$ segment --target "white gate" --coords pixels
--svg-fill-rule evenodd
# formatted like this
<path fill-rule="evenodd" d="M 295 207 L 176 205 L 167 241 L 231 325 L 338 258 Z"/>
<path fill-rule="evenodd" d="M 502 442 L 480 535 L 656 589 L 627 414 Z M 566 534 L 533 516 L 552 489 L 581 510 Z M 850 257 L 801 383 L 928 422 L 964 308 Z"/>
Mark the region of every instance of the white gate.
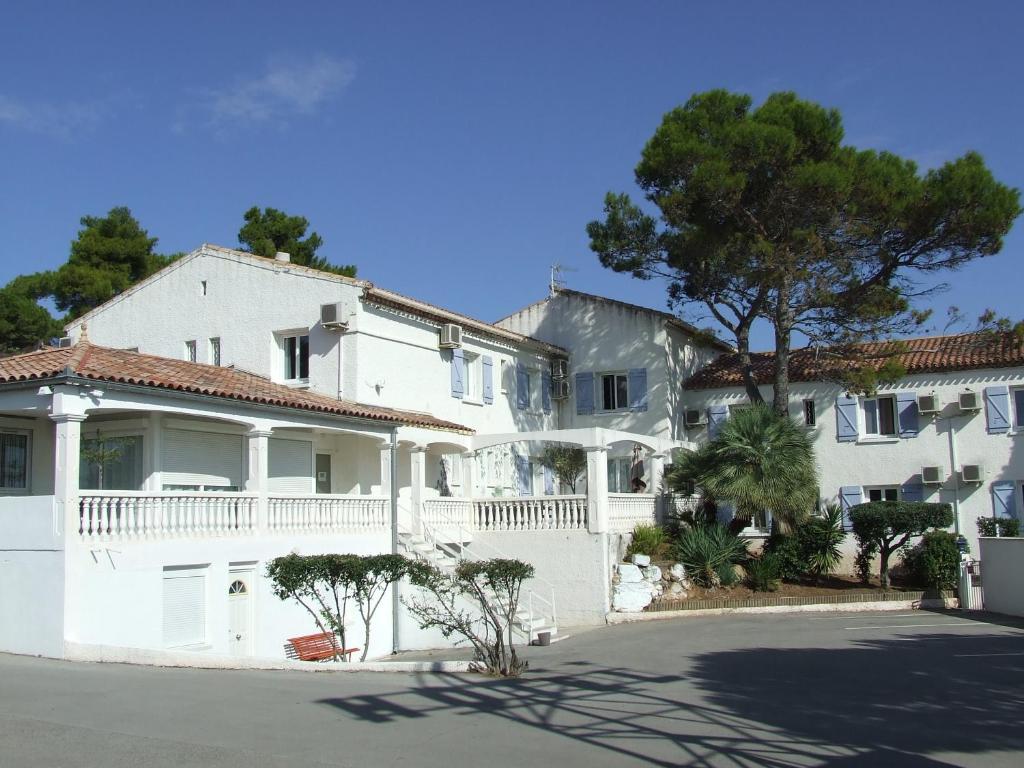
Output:
<path fill-rule="evenodd" d="M 960 607 L 964 610 L 984 610 L 984 595 L 982 582 L 981 561 L 975 560 L 962 560 L 960 564 L 959 589 Z"/>

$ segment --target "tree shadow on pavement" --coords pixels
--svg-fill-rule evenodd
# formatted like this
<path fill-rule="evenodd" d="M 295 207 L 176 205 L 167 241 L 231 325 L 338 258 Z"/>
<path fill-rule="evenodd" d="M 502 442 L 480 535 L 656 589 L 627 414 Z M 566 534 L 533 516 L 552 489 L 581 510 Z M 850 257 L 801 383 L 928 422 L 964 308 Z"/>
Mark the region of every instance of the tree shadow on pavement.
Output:
<path fill-rule="evenodd" d="M 474 718 L 474 725 L 517 728 L 528 741 L 531 728 L 574 741 L 575 764 L 603 764 L 671 766 L 735 766 L 880 765 L 925 766 L 945 765 L 927 755 L 945 752 L 976 753 L 1024 749 L 1024 732 L 1020 727 L 1024 703 L 1024 656 L 1008 655 L 1021 650 L 1020 636 L 971 634 L 969 644 L 959 635 L 915 635 L 857 642 L 853 647 L 725 650 L 690 657 L 680 650 L 680 674 L 659 674 L 625 668 L 611 668 L 580 661 L 530 673 L 517 680 L 484 681 L 463 677 L 421 677 L 414 686 L 391 693 L 319 700 L 360 721 L 387 726 L 405 720 L 462 716 Z"/>

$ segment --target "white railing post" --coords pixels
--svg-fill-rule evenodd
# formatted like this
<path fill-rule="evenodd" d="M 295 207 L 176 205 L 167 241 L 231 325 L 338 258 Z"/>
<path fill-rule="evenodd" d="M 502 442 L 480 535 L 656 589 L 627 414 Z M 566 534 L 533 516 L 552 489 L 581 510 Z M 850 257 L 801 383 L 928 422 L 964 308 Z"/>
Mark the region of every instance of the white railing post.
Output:
<path fill-rule="evenodd" d="M 587 462 L 587 500 L 588 530 L 592 533 L 603 533 L 608 531 L 608 502 L 607 463 L 607 448 L 603 446 L 585 447 Z"/>

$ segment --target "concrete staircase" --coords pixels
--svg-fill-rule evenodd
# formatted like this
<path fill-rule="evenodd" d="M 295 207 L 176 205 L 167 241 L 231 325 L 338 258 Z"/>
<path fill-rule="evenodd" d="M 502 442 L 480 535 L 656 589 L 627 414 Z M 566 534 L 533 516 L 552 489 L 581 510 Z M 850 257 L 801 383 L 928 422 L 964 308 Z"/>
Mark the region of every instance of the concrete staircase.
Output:
<path fill-rule="evenodd" d="M 557 637 L 557 627 L 554 615 L 555 611 L 553 594 L 543 598 L 536 593 L 531 594 L 530 584 L 524 584 L 513 622 L 513 632 L 527 644 L 533 643 L 540 633 L 549 632 L 552 643 L 565 637 Z M 471 553 L 469 545 L 462 543 L 446 543 L 433 540 L 426 536 L 400 531 L 399 542 L 408 554 L 420 560 L 428 563 L 450 574 L 462 559 L 485 559 L 478 553 Z M 493 590 L 489 597 L 499 604 L 503 605 Z M 502 556 L 494 552 L 493 557 Z"/>

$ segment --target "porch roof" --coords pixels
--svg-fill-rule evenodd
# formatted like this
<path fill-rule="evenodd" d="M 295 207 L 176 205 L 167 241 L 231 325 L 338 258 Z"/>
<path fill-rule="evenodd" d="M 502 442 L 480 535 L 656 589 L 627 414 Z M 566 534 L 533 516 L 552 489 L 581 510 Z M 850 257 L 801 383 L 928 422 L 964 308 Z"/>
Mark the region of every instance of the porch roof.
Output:
<path fill-rule="evenodd" d="M 439 419 L 427 414 L 365 405 L 275 383 L 265 378 L 229 367 L 221 367 L 109 348 L 92 344 L 85 335 L 73 347 L 47 348 L 39 351 L 0 359 L 0 385 L 28 381 L 55 381 L 77 378 L 161 389 L 284 408 L 469 434 L 474 431 L 467 427 Z"/>

